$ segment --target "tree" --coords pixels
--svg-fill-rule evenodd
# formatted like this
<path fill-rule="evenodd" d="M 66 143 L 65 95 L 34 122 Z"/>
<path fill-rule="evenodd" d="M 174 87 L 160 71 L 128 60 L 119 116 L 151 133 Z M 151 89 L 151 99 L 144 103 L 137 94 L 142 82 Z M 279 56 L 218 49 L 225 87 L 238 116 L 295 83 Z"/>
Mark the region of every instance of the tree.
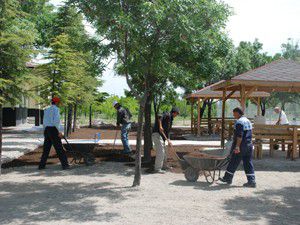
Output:
<path fill-rule="evenodd" d="M 44 103 L 48 103 L 48 96 L 60 96 L 63 103 L 69 106 L 69 111 L 67 133 L 69 134 L 71 127 L 72 113 L 74 104 L 89 102 L 93 101 L 93 91 L 98 85 L 97 79 L 87 73 L 88 66 L 86 63 L 84 54 L 70 48 L 70 39 L 68 35 L 64 34 L 57 36 L 50 45 L 51 49 L 47 58 L 49 63 L 42 65 L 37 68 L 36 72 L 42 79 L 41 83 L 38 86 L 41 97 Z"/>
<path fill-rule="evenodd" d="M 299 104 L 299 101 L 300 97 L 299 93 L 288 93 L 274 92 L 276 93 L 271 93 L 271 97 L 265 102 L 271 107 L 279 106 L 284 110 L 285 110 L 286 104 L 290 103 L 295 104 Z M 278 58 L 282 57 L 286 59 L 292 60 L 300 62 L 300 52 L 299 43 L 294 41 L 293 39 L 289 39 L 288 38 L 287 43 L 283 43 L 281 46 L 282 48 L 282 53 L 279 53 L 274 56 L 274 60 L 278 59 Z"/>
<path fill-rule="evenodd" d="M 33 49 L 36 36 L 36 31 L 33 24 L 27 19 L 27 14 L 22 11 L 19 2 L 16 0 L 1 0 L 0 3 L 0 171 L 1 169 L 2 136 L 2 110 L 3 104 L 8 103 L 15 105 L 25 93 L 25 88 L 24 81 L 26 77 L 26 64 L 30 59 L 31 54 L 34 52 Z"/>
<path fill-rule="evenodd" d="M 19 0 L 22 10 L 28 14 L 28 18 L 35 26 L 38 32 L 38 37 L 36 40 L 36 47 L 41 48 L 45 47 L 49 47 L 51 40 L 53 37 L 53 29 L 56 23 L 55 22 L 57 15 L 57 14 L 54 9 L 55 9 L 53 5 L 49 3 L 49 0 Z"/>
<path fill-rule="evenodd" d="M 116 67 L 118 74 L 125 76 L 130 90 L 139 102 L 138 130 L 136 162 L 136 171 L 133 186 L 140 184 L 140 174 L 141 162 L 140 155 L 142 127 L 145 105 L 148 100 L 155 92 L 155 87 L 162 84 L 167 85 L 181 79 L 180 85 L 185 82 L 185 76 L 197 71 L 208 61 L 205 53 L 210 53 L 215 40 L 216 33 L 220 33 L 221 28 L 225 26 L 225 20 L 229 14 L 227 6 L 217 1 L 196 0 L 186 1 L 174 0 L 176 1 L 139 1 L 133 0 L 111 1 L 93 1 L 74 0 L 90 22 L 94 24 L 99 34 L 106 40 L 111 52 L 117 55 L 118 61 Z M 200 72 L 199 79 L 204 78 Z"/>

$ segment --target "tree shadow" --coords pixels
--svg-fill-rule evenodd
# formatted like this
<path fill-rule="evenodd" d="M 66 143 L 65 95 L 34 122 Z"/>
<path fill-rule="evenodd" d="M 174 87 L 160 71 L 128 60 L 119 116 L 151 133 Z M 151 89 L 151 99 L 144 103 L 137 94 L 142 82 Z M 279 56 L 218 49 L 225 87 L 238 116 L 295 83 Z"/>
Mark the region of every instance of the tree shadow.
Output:
<path fill-rule="evenodd" d="M 244 221 L 254 222 L 259 220 L 262 218 L 269 220 L 269 224 L 299 224 L 300 210 L 300 187 L 287 187 L 277 190 L 267 190 L 256 192 L 255 195 L 247 197 L 236 197 L 233 199 L 226 200 L 224 204 L 224 208 L 227 212 L 230 215 Z"/>
<path fill-rule="evenodd" d="M 13 223 L 21 220 L 23 224 L 27 224 L 38 223 L 44 221 L 51 221 L 56 222 L 62 220 L 72 221 L 77 223 L 80 222 L 96 221 L 100 223 L 103 222 L 112 222 L 120 217 L 120 213 L 110 212 L 101 212 L 101 203 L 107 201 L 111 204 L 118 202 L 123 201 L 132 196 L 135 189 L 128 187 L 110 187 L 115 184 L 108 182 L 88 184 L 81 182 L 70 182 L 46 183 L 44 178 L 32 180 L 22 182 L 0 182 L 1 198 L 0 209 L 1 217 L 0 224 L 4 224 Z"/>

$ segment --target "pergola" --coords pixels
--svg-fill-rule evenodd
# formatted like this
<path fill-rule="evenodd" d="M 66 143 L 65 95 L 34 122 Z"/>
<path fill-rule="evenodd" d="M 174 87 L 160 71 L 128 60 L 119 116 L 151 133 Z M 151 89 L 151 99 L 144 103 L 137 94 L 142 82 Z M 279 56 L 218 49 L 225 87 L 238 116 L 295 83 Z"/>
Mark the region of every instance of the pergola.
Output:
<path fill-rule="evenodd" d="M 197 103 L 198 104 L 197 113 L 197 135 L 200 135 L 201 117 L 200 112 L 203 102 L 207 100 L 216 100 L 223 99 L 223 91 L 214 91 L 213 88 L 225 82 L 225 80 L 221 80 L 221 81 L 196 91 L 186 96 L 186 98 L 191 104 L 191 131 L 195 130 L 194 129 L 194 114 L 193 110 L 194 108 L 194 104 Z M 254 101 L 258 103 L 257 112 L 258 116 L 260 113 L 260 107 L 259 103 L 261 98 L 264 97 L 269 97 L 270 93 L 254 91 L 256 92 L 251 92 L 248 97 Z M 230 99 L 235 99 L 239 100 L 240 98 L 240 92 L 238 91 L 231 93 L 230 91 L 226 91 L 225 94 L 226 95 L 225 100 Z"/>
<path fill-rule="evenodd" d="M 222 112 L 222 146 L 224 146 L 224 132 L 223 128 L 225 127 L 224 116 L 225 118 L 225 103 L 228 97 L 239 91 L 239 97 L 241 104 L 241 106 L 244 110 L 245 108 L 246 99 L 254 92 L 258 91 L 269 92 L 287 92 L 294 93 L 300 92 L 300 64 L 291 60 L 281 59 L 265 65 L 237 76 L 229 80 L 221 82 L 213 87 L 212 89 L 216 91 L 222 91 L 223 95 L 222 99 L 223 103 Z"/>

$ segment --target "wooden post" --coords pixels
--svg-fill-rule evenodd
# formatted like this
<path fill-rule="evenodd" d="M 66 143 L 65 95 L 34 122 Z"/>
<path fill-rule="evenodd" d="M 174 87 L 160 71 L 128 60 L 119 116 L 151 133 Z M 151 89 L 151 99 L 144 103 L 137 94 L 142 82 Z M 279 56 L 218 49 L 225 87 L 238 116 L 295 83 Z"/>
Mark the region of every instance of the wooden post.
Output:
<path fill-rule="evenodd" d="M 297 127 L 294 127 L 293 130 L 293 147 L 291 156 L 292 158 L 290 159 L 295 160 L 296 156 L 297 148 L 298 144 L 298 140 Z"/>
<path fill-rule="evenodd" d="M 246 100 L 245 91 L 245 87 L 244 85 L 240 85 L 240 91 L 241 103 L 241 107 L 244 112 L 245 112 L 246 106 Z"/>
<path fill-rule="evenodd" d="M 201 100 L 199 97 L 198 101 L 198 105 L 197 114 L 198 118 L 197 116 L 197 135 L 200 136 L 201 134 L 200 126 L 201 124 Z"/>
<path fill-rule="evenodd" d="M 194 120 L 194 111 L 193 113 L 194 107 L 194 100 L 191 100 L 191 133 L 193 134 Z"/>
<path fill-rule="evenodd" d="M 260 116 L 261 114 L 261 106 L 260 108 L 261 99 L 262 98 L 258 97 L 257 104 L 257 116 Z"/>
<path fill-rule="evenodd" d="M 225 111 L 226 95 L 226 90 L 223 90 L 222 105 L 222 124 L 221 139 L 221 147 L 224 148 L 225 146 Z"/>

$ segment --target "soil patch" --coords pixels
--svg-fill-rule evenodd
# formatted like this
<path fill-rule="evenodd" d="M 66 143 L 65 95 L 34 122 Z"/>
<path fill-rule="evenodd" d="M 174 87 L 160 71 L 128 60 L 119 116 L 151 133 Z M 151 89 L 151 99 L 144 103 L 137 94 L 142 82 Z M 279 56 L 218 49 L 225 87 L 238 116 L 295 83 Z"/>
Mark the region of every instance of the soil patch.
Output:
<path fill-rule="evenodd" d="M 121 162 L 126 163 L 127 166 L 134 166 L 134 159 L 125 155 L 121 154 L 122 146 L 116 146 L 113 150 L 113 146 L 109 145 L 95 148 L 93 152 L 96 158 L 96 163 L 100 163 L 104 161 L 111 162 Z M 89 128 L 83 128 L 79 129 L 75 132 L 70 135 L 69 139 L 93 139 L 96 133 L 101 133 L 101 139 L 114 139 L 115 137 L 116 131 L 113 126 L 105 126 L 107 127 L 95 128 L 97 127 Z M 14 160 L 11 162 L 3 164 L 1 168 L 17 167 L 33 165 L 38 167 L 42 152 L 42 147 L 40 147 L 35 150 L 24 155 L 19 158 Z M 183 158 L 183 155 L 201 150 L 196 146 L 176 146 L 174 147 L 179 157 Z M 172 168 L 171 172 L 181 173 L 182 171 L 179 163 L 178 162 L 177 158 L 171 150 L 169 150 L 169 156 L 168 163 Z M 48 165 L 60 163 L 55 151 L 52 147 L 47 163 Z M 176 128 L 172 130 L 172 139 L 181 139 L 183 134 L 187 133 L 187 130 Z M 149 167 L 153 165 L 155 160 L 155 152 L 156 151 L 152 150 L 152 158 L 151 162 L 143 163 L 143 167 Z M 136 131 L 132 130 L 129 135 L 129 139 L 134 140 L 136 139 Z M 72 155 L 67 154 L 69 163 L 72 159 Z M 120 137 L 120 131 L 118 131 L 118 140 Z"/>

